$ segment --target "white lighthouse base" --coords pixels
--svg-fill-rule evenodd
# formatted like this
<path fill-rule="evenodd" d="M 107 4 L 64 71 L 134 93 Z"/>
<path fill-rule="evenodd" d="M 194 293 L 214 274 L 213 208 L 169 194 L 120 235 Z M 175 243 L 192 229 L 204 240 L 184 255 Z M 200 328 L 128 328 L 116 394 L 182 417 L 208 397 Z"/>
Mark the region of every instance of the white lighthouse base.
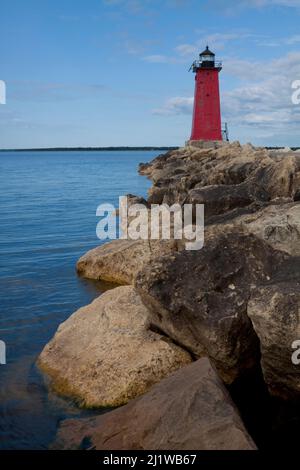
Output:
<path fill-rule="evenodd" d="M 228 145 L 229 143 L 228 141 L 218 140 L 219 141 L 205 140 L 189 140 L 184 144 L 187 146 L 191 146 L 196 147 L 202 149 L 215 149 Z"/>

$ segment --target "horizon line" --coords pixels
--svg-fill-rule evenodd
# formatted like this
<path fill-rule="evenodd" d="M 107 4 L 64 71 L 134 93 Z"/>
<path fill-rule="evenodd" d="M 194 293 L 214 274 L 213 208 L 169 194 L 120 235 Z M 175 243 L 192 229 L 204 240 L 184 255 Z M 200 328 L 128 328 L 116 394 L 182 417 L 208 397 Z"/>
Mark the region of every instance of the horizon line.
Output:
<path fill-rule="evenodd" d="M 178 149 L 180 146 L 116 146 L 94 147 L 88 147 L 79 146 L 77 147 L 48 147 L 26 148 L 0 148 L 0 152 L 11 151 L 59 151 L 57 150 L 66 151 L 72 151 L 85 150 L 89 151 L 122 150 L 165 150 Z"/>

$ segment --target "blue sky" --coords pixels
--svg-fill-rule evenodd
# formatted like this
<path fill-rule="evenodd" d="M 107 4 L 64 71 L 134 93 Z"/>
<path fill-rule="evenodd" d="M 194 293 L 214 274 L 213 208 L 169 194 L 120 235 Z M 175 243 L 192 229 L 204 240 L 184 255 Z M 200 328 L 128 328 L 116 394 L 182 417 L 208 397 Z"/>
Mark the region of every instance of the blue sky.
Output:
<path fill-rule="evenodd" d="M 228 122 L 231 140 L 249 141 L 258 145 L 300 145 L 300 106 L 293 105 L 291 99 L 291 82 L 300 79 L 300 0 L 202 0 L 2 0 L 0 41 L 1 55 L 0 79 L 5 80 L 7 88 L 7 103 L 0 106 L 0 148 L 71 146 L 146 145 L 182 145 L 190 134 L 194 79 L 193 74 L 187 72 L 191 63 L 208 43 L 224 64 L 220 77 L 222 116 L 223 122 Z"/>

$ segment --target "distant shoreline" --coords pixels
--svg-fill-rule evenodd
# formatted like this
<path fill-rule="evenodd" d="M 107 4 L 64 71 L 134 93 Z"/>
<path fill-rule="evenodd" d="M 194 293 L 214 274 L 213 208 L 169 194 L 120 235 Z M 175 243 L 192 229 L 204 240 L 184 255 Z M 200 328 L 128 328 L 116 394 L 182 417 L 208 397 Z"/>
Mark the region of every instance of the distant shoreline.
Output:
<path fill-rule="evenodd" d="M 0 149 L 0 152 L 32 152 L 55 151 L 61 151 L 65 152 L 78 151 L 157 151 L 164 151 L 175 150 L 181 147 L 177 146 L 158 146 L 160 147 L 152 146 L 121 146 L 117 147 L 111 146 L 106 147 L 63 147 L 41 148 L 31 148 L 9 149 Z M 275 146 L 273 147 L 269 146 L 264 147 L 268 150 L 275 150 L 284 149 L 284 146 Z M 293 151 L 300 150 L 300 147 L 289 147 Z"/>
<path fill-rule="evenodd" d="M 127 151 L 125 150 L 132 151 L 148 151 L 163 150 L 161 151 L 170 150 L 175 150 L 179 148 L 178 146 L 166 146 L 158 147 L 154 146 L 134 147 L 125 146 L 115 147 L 109 146 L 111 147 L 64 147 L 42 148 L 33 148 L 11 149 L 0 149 L 0 152 L 7 152 L 11 151 L 15 152 L 38 151 Z"/>

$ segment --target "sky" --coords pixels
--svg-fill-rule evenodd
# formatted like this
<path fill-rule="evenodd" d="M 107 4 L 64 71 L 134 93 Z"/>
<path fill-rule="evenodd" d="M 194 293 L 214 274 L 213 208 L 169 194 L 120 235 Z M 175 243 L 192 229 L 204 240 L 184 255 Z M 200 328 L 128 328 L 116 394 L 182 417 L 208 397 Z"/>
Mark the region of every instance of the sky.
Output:
<path fill-rule="evenodd" d="M 188 71 L 191 64 L 208 44 L 223 63 L 220 79 L 222 122 L 228 122 L 230 139 L 261 145 L 300 146 L 300 106 L 292 103 L 292 82 L 300 79 L 300 0 L 53 0 L 1 0 L 0 63 L 0 79 L 6 83 L 6 104 L 0 104 L 0 148 L 29 148 L 36 147 L 182 145 L 190 137 L 194 86 L 194 74 Z"/>

